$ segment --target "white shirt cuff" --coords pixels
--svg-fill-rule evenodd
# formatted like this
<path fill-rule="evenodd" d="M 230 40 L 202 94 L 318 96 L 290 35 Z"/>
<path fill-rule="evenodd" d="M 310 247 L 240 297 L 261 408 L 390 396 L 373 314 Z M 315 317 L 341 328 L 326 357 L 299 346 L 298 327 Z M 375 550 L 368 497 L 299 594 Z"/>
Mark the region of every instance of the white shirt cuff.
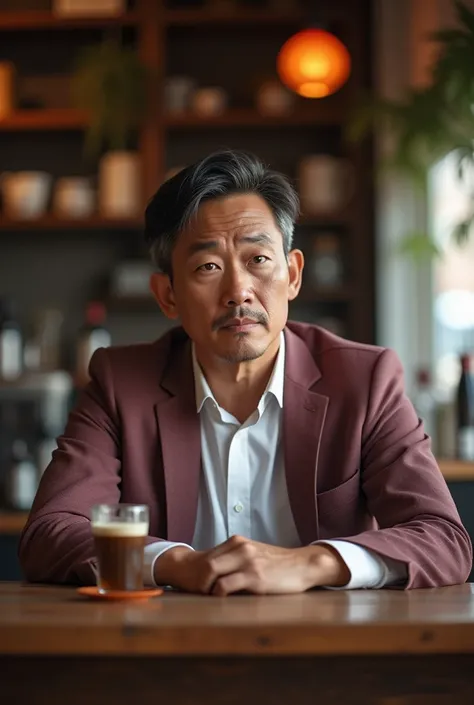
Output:
<path fill-rule="evenodd" d="M 348 541 L 340 540 L 326 540 L 314 542 L 316 544 L 329 545 L 337 551 L 345 563 L 351 575 L 349 582 L 341 588 L 324 586 L 328 589 L 356 589 L 369 588 L 376 589 L 391 585 L 401 584 L 407 580 L 408 576 L 407 564 L 388 558 L 383 558 L 375 552 Z"/>
<path fill-rule="evenodd" d="M 158 541 L 145 546 L 144 552 L 144 561 L 143 578 L 145 586 L 150 586 L 157 587 L 154 577 L 154 568 L 156 560 L 167 551 L 172 548 L 180 546 L 186 547 L 194 551 L 192 547 L 184 543 L 164 541 Z"/>

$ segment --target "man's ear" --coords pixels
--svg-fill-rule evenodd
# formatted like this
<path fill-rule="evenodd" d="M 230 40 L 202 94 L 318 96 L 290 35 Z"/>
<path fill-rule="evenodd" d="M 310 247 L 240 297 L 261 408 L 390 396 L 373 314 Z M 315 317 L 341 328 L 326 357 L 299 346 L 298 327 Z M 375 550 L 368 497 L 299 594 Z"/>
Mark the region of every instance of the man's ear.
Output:
<path fill-rule="evenodd" d="M 175 320 L 179 317 L 176 305 L 174 293 L 170 277 L 166 274 L 162 273 L 153 273 L 150 278 L 150 289 L 161 310 L 167 318 Z"/>
<path fill-rule="evenodd" d="M 292 301 L 296 298 L 300 290 L 302 282 L 302 274 L 304 266 L 304 256 L 301 250 L 294 249 L 289 252 L 288 258 L 289 278 L 288 300 Z"/>

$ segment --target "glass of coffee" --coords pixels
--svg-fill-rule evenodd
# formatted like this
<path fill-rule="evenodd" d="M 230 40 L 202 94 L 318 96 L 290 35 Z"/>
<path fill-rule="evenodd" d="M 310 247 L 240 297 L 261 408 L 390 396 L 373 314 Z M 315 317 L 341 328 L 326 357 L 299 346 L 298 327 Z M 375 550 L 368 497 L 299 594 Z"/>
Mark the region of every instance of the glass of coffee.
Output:
<path fill-rule="evenodd" d="M 97 583 L 100 591 L 106 592 L 114 590 L 131 591 L 143 589 L 143 569 L 145 540 L 148 534 L 149 524 L 149 510 L 147 505 L 123 504 L 110 505 L 104 504 L 92 506 L 91 517 L 91 523 L 95 544 L 98 563 Z"/>

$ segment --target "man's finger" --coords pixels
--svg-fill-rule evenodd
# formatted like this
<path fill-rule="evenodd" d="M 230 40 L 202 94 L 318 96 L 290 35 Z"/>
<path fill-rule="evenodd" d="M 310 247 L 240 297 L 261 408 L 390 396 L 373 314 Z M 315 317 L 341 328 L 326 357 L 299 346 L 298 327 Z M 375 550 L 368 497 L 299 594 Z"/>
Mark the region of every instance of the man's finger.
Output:
<path fill-rule="evenodd" d="M 206 594 L 211 593 L 216 580 L 221 577 L 240 570 L 244 567 L 245 559 L 238 547 L 225 553 L 211 557 L 211 552 L 208 553 L 206 560 L 207 566 L 201 587 L 201 591 Z"/>
<path fill-rule="evenodd" d="M 212 559 L 229 552 L 234 550 L 240 547 L 249 542 L 249 540 L 243 537 L 236 535 L 234 535 L 208 552 L 208 556 Z"/>
<path fill-rule="evenodd" d="M 215 596 L 224 596 L 245 590 L 250 590 L 251 583 L 255 580 L 248 573 L 240 571 L 239 572 L 235 572 L 217 579 L 213 587 L 211 594 Z"/>

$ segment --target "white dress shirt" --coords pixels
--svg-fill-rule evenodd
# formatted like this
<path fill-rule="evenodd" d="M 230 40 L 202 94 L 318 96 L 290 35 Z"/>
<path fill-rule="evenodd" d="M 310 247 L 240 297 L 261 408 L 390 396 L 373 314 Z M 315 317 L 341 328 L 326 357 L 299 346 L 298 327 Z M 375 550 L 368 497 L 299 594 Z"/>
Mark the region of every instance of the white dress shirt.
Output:
<path fill-rule="evenodd" d="M 192 352 L 197 412 L 200 416 L 202 469 L 200 479 L 196 525 L 191 545 L 166 541 L 152 543 L 145 548 L 145 584 L 154 585 L 154 563 L 165 551 L 177 546 L 187 546 L 195 550 L 208 550 L 225 541 L 233 535 L 240 535 L 256 541 L 287 548 L 301 547 L 288 498 L 284 462 L 282 432 L 285 356 L 285 340 L 282 332 L 279 351 L 270 380 L 255 412 L 242 424 L 232 415 L 218 405 L 197 361 L 194 348 Z M 406 579 L 407 575 L 405 564 L 383 559 L 376 553 L 344 540 L 325 540 L 317 543 L 327 544 L 336 549 L 349 569 L 351 577 L 344 589 L 365 588 L 377 588 Z"/>

